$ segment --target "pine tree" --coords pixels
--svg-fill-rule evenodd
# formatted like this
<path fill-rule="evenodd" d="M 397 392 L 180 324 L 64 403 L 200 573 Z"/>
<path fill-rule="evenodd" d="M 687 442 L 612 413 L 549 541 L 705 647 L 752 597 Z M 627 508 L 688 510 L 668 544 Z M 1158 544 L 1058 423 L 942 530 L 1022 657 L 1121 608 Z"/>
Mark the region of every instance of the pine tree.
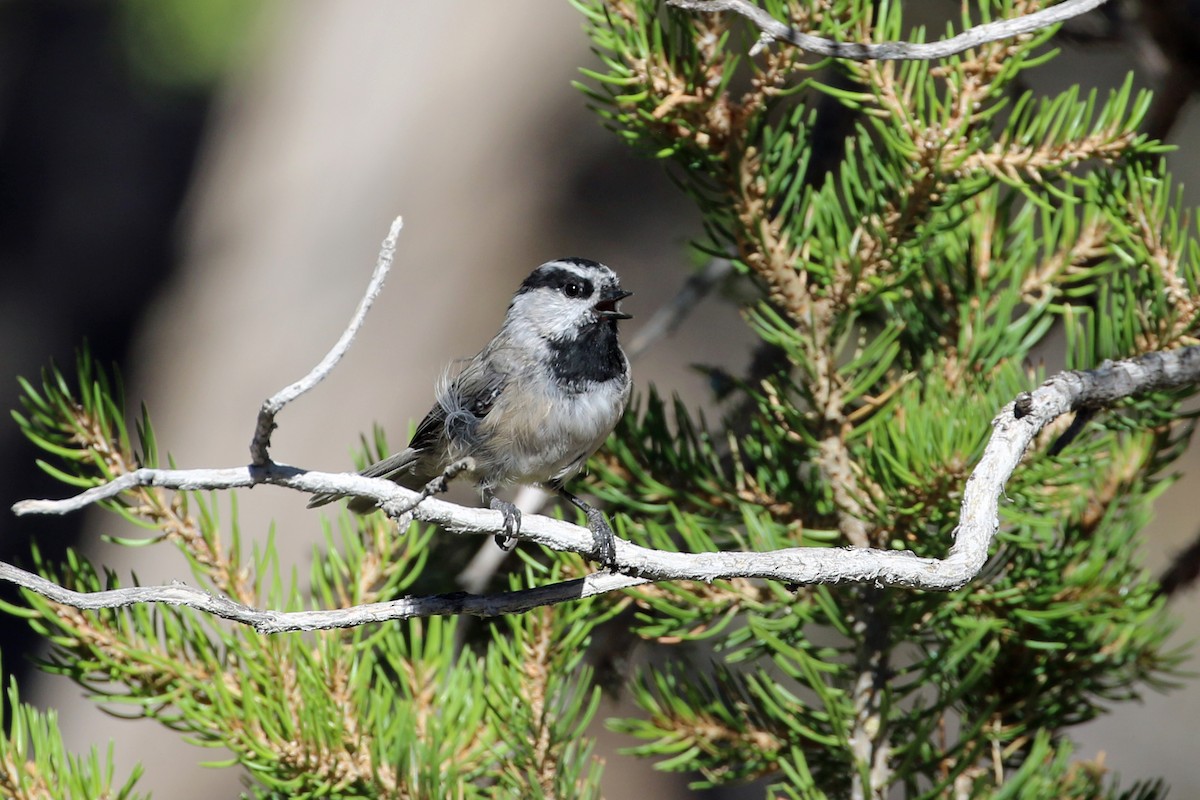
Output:
<path fill-rule="evenodd" d="M 986 44 L 942 61 L 813 61 L 784 43 L 747 58 L 747 27 L 727 16 L 661 11 L 654 2 L 581 2 L 602 65 L 583 88 L 615 133 L 665 165 L 704 214 L 707 252 L 732 259 L 761 287 L 763 299 L 745 309 L 747 320 L 775 356 L 737 382 L 737 415 L 713 432 L 698 426 L 676 405 L 677 431 L 656 399 L 616 439 L 597 488 L 612 506 L 623 506 L 656 546 L 703 550 L 852 545 L 944 554 L 951 544 L 964 484 L 986 441 L 995 410 L 1038 379 L 1035 350 L 1059 329 L 1066 335 L 1068 369 L 1195 341 L 1197 261 L 1189 219 L 1157 158 L 1162 148 L 1137 132 L 1149 100 L 1126 84 L 1106 97 L 1074 91 L 1040 99 L 1019 86 L 1022 73 L 1050 59 L 1049 32 Z M 772 780 L 771 797 L 1094 797 L 1108 792 L 1101 771 L 1071 761 L 1067 731 L 1115 702 L 1162 683 L 1181 656 L 1164 648 L 1170 625 L 1136 555 L 1137 535 L 1191 431 L 1175 395 L 1146 396 L 1096 418 L 1059 455 L 1048 455 L 1049 437 L 1007 485 L 999 544 L 983 577 L 949 595 L 872 587 L 785 587 L 768 584 L 666 585 L 638 593 L 641 636 L 671 642 L 703 639 L 715 655 L 710 668 L 699 672 L 683 658 L 643 671 L 633 688 L 646 717 L 619 722 L 663 768 L 701 771 L 703 786 L 760 776 Z M 905 39 L 900 4 L 765 2 L 771 16 L 839 42 Z M 1036 3 L 986 3 L 981 16 L 1009 17 L 1034 10 Z"/>

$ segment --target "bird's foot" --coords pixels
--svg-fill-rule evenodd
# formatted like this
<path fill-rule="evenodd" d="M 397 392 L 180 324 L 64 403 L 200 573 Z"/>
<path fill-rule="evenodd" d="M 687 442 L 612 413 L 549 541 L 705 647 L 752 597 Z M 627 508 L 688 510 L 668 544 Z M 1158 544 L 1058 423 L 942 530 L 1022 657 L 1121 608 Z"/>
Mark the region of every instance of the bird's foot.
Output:
<path fill-rule="evenodd" d="M 588 528 L 592 532 L 595 543 L 594 557 L 599 564 L 611 572 L 618 572 L 618 566 L 616 558 L 615 536 L 609 524 L 601 511 L 593 507 L 589 507 L 585 512 L 588 520 Z"/>
<path fill-rule="evenodd" d="M 463 458 L 448 465 L 440 475 L 429 481 L 423 489 L 421 495 L 421 500 L 436 494 L 442 494 L 448 491 L 448 484 L 464 472 L 474 469 L 474 460 L 470 458 Z"/>
<path fill-rule="evenodd" d="M 513 504 L 493 496 L 490 500 L 489 507 L 493 510 L 500 511 L 504 517 L 504 531 L 495 535 L 495 542 L 504 551 L 510 551 L 514 548 L 517 541 L 515 537 L 520 532 L 521 520 L 521 510 Z"/>
<path fill-rule="evenodd" d="M 616 558 L 615 536 L 610 526 L 602 512 L 573 494 L 560 484 L 551 484 L 552 488 L 562 497 L 585 513 L 588 523 L 588 527 L 594 536 L 595 547 L 592 554 L 594 559 L 610 572 L 618 572 L 619 568 Z"/>

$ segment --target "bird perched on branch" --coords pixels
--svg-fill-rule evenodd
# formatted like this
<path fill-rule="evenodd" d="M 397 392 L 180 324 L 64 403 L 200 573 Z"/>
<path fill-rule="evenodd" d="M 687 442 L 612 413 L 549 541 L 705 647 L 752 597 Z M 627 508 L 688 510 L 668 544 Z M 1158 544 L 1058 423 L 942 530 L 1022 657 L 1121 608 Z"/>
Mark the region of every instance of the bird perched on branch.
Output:
<path fill-rule="evenodd" d="M 605 567 L 615 567 L 615 538 L 603 514 L 565 489 L 565 485 L 605 440 L 625 411 L 631 388 L 629 363 L 619 344 L 617 322 L 631 316 L 620 311 L 617 303 L 632 293 L 622 289 L 615 273 L 602 263 L 579 258 L 564 258 L 542 264 L 525 279 L 511 300 L 503 325 L 494 338 L 453 377 L 445 376 L 436 387 L 436 403 L 417 428 L 407 448 L 360 471 L 361 476 L 386 478 L 425 496 L 444 490 L 447 480 L 462 476 L 476 483 L 492 509 L 504 513 L 504 531 L 496 540 L 507 548 L 520 528 L 520 510 L 495 496 L 495 490 L 514 484 L 541 484 L 584 511 L 596 542 L 595 556 Z M 373 509 L 374 500 L 355 497 L 348 506 L 359 514 Z M 339 495 L 321 493 L 310 500 L 309 508 L 337 500 Z"/>

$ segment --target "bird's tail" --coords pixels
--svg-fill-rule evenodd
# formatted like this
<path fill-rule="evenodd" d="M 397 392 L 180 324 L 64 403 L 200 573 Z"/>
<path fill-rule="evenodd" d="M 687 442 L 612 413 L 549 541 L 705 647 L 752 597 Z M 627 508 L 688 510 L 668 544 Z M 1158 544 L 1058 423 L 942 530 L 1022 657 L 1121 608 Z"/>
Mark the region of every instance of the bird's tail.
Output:
<path fill-rule="evenodd" d="M 360 476 L 392 479 L 400 485 L 409 486 L 410 482 L 423 485 L 421 481 L 408 474 L 421 452 L 410 447 L 358 471 Z M 320 507 L 340 499 L 346 495 L 334 493 L 313 494 L 306 508 Z M 375 501 L 369 498 L 353 498 L 347 506 L 354 513 L 367 513 L 376 507 Z"/>

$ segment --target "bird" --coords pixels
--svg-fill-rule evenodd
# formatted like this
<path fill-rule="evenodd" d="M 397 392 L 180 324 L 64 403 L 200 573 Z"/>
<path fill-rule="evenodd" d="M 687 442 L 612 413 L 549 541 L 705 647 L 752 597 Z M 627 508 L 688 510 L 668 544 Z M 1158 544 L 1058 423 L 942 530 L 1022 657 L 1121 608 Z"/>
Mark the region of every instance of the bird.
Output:
<path fill-rule="evenodd" d="M 450 366 L 435 386 L 436 403 L 416 428 L 407 448 L 361 470 L 359 475 L 389 479 L 424 496 L 445 490 L 447 481 L 462 477 L 476 483 L 489 507 L 504 514 L 504 532 L 495 536 L 499 546 L 510 550 L 521 523 L 520 509 L 496 496 L 495 491 L 514 485 L 542 485 L 585 512 L 595 543 L 595 559 L 609 569 L 616 569 L 615 538 L 604 514 L 567 490 L 566 486 L 613 431 L 628 405 L 632 384 L 629 362 L 619 343 L 617 322 L 633 317 L 619 309 L 619 302 L 633 294 L 622 288 L 616 272 L 598 261 L 571 257 L 552 260 L 535 268 L 514 293 L 499 332 L 454 375 Z M 348 508 L 361 514 L 373 509 L 376 502 L 368 498 L 352 498 Z M 311 497 L 308 508 L 319 507 L 342 496 L 325 492 Z"/>

